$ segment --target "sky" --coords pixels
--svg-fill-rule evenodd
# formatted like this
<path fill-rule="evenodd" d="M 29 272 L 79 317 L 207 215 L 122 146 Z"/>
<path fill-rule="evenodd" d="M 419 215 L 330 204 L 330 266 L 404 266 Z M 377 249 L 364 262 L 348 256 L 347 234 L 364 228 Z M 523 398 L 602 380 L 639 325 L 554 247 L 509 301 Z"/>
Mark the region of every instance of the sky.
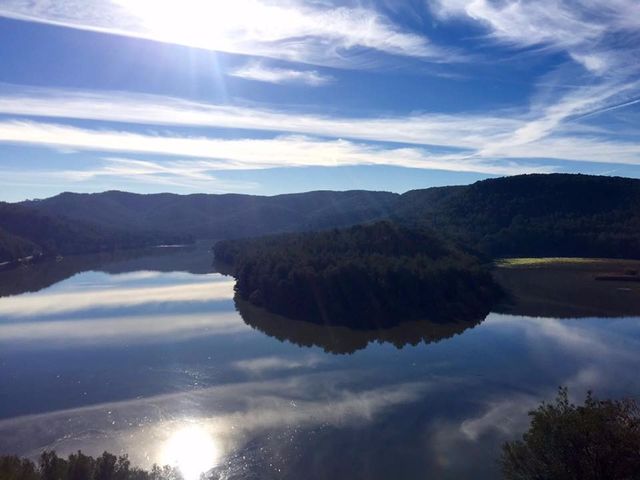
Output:
<path fill-rule="evenodd" d="M 141 192 L 274 194 L 322 189 L 364 189 L 403 192 L 414 188 L 467 183 L 490 177 L 528 173 L 563 172 L 640 177 L 640 3 L 636 0 L 353 0 L 0 0 L 0 200 L 9 201 L 48 197 L 64 191 L 96 192 L 114 189 Z"/>

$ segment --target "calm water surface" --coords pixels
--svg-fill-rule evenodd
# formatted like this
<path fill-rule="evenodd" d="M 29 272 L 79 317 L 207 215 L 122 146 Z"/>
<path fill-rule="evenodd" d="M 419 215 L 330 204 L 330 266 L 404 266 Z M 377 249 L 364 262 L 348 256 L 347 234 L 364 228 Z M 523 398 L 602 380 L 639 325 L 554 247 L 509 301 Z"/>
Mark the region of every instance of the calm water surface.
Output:
<path fill-rule="evenodd" d="M 579 398 L 590 388 L 601 396 L 640 395 L 640 321 L 639 317 L 558 319 L 492 313 L 480 324 L 432 325 L 411 324 L 384 332 L 357 332 L 339 328 L 329 329 L 266 315 L 245 305 L 234 306 L 232 278 L 213 272 L 207 250 L 189 249 L 157 252 L 136 258 L 84 257 L 0 274 L 0 435 L 0 452 L 34 456 L 47 447 L 65 455 L 80 449 L 90 454 L 127 452 L 133 462 L 146 467 L 153 463 L 178 465 L 189 480 L 210 469 L 215 478 L 312 478 L 423 479 L 496 478 L 500 443 L 521 434 L 528 424 L 526 412 L 542 399 L 551 399 L 559 385 L 566 385 Z"/>

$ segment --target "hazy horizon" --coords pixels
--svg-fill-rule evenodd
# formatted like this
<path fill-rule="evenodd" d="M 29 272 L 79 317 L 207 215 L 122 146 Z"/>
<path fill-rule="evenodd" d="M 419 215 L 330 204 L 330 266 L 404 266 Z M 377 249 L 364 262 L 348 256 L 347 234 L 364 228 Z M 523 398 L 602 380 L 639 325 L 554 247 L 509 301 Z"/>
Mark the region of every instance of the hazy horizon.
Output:
<path fill-rule="evenodd" d="M 338 192 L 363 190 L 368 191 L 388 192 L 400 195 L 412 190 L 435 187 L 469 185 L 478 181 L 491 178 L 500 178 L 496 176 L 467 174 L 461 174 L 449 182 L 445 171 L 426 171 L 419 169 L 401 169 L 381 166 L 392 170 L 405 170 L 414 172 L 411 178 L 405 180 L 401 174 L 394 175 L 384 174 L 386 188 L 371 178 L 363 181 L 361 177 L 357 180 L 349 176 L 335 176 L 336 170 L 350 169 L 352 167 L 319 167 L 311 169 L 318 173 L 324 171 L 327 179 L 319 180 L 317 173 L 310 182 L 305 182 L 303 177 L 299 182 L 290 182 L 274 184 L 267 188 L 232 191 L 211 192 L 202 190 L 196 191 L 172 191 L 161 186 L 156 187 L 127 189 L 115 187 L 110 189 L 89 188 L 83 188 L 82 184 L 78 184 L 74 190 L 51 190 L 49 194 L 39 197 L 22 196 L 18 191 L 15 196 L 4 198 L 0 197 L 0 201 L 11 203 L 42 200 L 66 193 L 81 194 L 99 194 L 116 191 L 143 195 L 164 194 L 187 195 L 208 194 L 217 195 L 232 194 L 262 196 L 271 196 L 307 193 L 317 191 L 334 191 Z M 309 168 L 302 171 L 293 174 L 302 177 L 307 176 Z M 292 172 L 287 177 L 291 178 Z"/>

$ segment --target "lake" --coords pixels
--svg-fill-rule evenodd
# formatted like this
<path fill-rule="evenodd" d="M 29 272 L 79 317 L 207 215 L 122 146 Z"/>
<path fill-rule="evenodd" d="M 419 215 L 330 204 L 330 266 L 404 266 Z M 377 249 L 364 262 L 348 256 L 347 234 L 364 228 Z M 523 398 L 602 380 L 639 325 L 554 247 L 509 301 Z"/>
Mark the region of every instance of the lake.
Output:
<path fill-rule="evenodd" d="M 513 271 L 503 271 L 504 279 L 529 296 L 525 306 L 502 306 L 481 322 L 444 325 L 414 322 L 381 332 L 355 331 L 340 327 L 327 328 L 270 315 L 233 299 L 233 278 L 215 272 L 206 244 L 190 248 L 164 248 L 135 253 L 67 258 L 0 273 L 0 452 L 35 457 L 45 448 L 66 455 L 79 449 L 88 454 L 128 453 L 132 462 L 145 468 L 154 463 L 176 465 L 189 480 L 210 469 L 214 478 L 484 479 L 497 477 L 501 442 L 519 436 L 528 426 L 527 411 L 544 399 L 551 400 L 561 384 L 579 401 L 590 388 L 600 397 L 640 395 L 640 308 L 634 310 L 640 296 L 638 283 L 589 283 L 588 295 L 580 296 L 573 282 L 593 280 L 584 272 L 569 271 L 573 294 L 554 288 L 549 292 Z M 532 275 L 550 276 L 549 271 L 535 270 Z M 562 276 L 551 275 L 561 285 Z"/>

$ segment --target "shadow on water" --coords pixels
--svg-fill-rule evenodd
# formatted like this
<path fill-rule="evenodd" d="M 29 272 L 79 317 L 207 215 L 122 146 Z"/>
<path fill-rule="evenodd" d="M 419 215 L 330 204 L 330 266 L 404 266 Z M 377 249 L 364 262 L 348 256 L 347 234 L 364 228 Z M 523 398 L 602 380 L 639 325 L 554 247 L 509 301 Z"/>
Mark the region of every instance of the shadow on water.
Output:
<path fill-rule="evenodd" d="M 354 329 L 344 326 L 324 325 L 299 319 L 292 319 L 266 311 L 236 296 L 234 300 L 237 310 L 246 324 L 266 334 L 283 342 L 287 341 L 302 347 L 321 347 L 326 353 L 341 354 L 350 354 L 364 349 L 371 343 L 389 343 L 400 349 L 408 345 L 428 344 L 435 343 L 462 333 L 466 330 L 474 327 L 484 320 L 488 312 L 479 313 L 471 318 L 439 323 L 427 320 L 399 322 L 393 327 L 374 329 Z"/>
<path fill-rule="evenodd" d="M 522 316 L 555 318 L 618 317 L 640 316 L 640 283 L 624 281 L 603 281 L 598 279 L 605 275 L 632 269 L 638 269 L 640 262 L 631 260 L 600 260 L 592 263 L 560 263 L 545 265 L 510 268 L 506 267 L 496 268 L 493 273 L 495 279 L 505 292 L 505 299 L 494 308 L 495 312 Z"/>

